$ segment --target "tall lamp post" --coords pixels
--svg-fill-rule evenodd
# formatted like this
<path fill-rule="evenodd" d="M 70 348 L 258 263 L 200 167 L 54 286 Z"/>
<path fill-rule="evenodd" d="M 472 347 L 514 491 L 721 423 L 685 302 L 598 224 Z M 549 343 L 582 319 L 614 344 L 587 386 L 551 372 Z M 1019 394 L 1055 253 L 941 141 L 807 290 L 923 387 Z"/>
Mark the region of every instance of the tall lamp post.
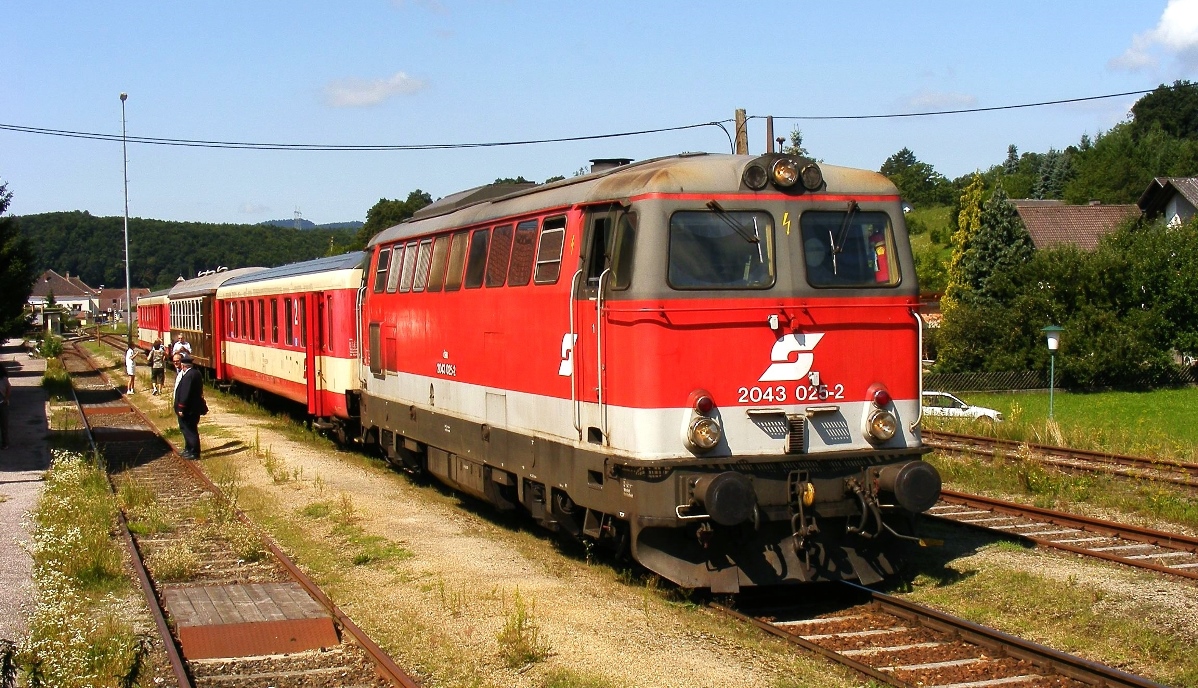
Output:
<path fill-rule="evenodd" d="M 1062 326 L 1050 325 L 1045 327 L 1041 331 L 1047 336 L 1047 345 L 1050 352 L 1050 393 L 1048 419 L 1053 420 L 1053 397 L 1055 378 L 1055 353 L 1059 348 L 1060 334 L 1063 330 Z"/>
<path fill-rule="evenodd" d="M 125 305 L 127 329 L 127 341 L 132 342 L 131 292 L 130 281 L 128 218 L 128 186 L 127 163 L 126 132 L 125 103 L 127 99 L 127 93 L 121 92 L 120 96 L 122 116 L 122 146 L 124 193 L 124 238 L 125 260 L 126 294 Z"/>

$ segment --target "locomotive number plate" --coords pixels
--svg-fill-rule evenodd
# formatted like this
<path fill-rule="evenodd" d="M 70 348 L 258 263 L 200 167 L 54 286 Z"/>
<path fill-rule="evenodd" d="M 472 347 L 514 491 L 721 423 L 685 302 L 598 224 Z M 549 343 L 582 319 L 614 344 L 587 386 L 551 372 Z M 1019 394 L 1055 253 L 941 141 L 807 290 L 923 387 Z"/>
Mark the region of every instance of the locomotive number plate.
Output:
<path fill-rule="evenodd" d="M 775 403 L 838 400 L 844 400 L 844 384 L 821 384 L 819 385 L 799 385 L 792 388 L 785 385 L 740 387 L 737 392 L 737 403 L 744 404 L 755 404 L 764 402 Z"/>

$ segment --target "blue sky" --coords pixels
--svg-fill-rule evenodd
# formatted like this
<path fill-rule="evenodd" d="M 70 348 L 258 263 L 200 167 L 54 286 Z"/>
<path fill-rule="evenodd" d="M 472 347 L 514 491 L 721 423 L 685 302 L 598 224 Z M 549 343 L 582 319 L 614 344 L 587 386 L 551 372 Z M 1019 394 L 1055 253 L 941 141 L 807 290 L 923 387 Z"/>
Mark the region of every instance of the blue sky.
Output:
<path fill-rule="evenodd" d="M 1198 0 L 1039 2 L 665 2 L 458 2 L 451 0 L 349 0 L 342 2 L 93 3 L 11 0 L 5 3 L 0 124 L 120 135 L 120 92 L 126 91 L 129 136 L 278 143 L 351 144 L 451 143 L 549 138 L 656 128 L 726 119 L 740 106 L 751 115 L 841 115 L 995 106 L 1137 90 L 1198 75 Z M 214 222 L 251 222 L 290 217 L 296 209 L 315 223 L 363 219 L 371 204 L 421 188 L 438 197 L 504 176 L 570 175 L 595 157 L 645 158 L 693 150 L 728 152 L 726 135 L 711 127 L 628 138 L 502 148 L 407 152 L 306 152 L 225 150 L 129 145 L 130 216 Z M 829 163 L 874 169 L 904 145 L 951 178 L 1002 161 L 1011 142 L 1023 152 L 1062 148 L 1123 120 L 1135 97 L 1006 112 L 887 120 L 801 122 L 807 149 Z M 121 144 L 0 131 L 0 178 L 9 183 L 15 214 L 81 209 L 100 215 L 122 214 Z M 764 150 L 764 122 L 751 122 L 750 152 Z"/>

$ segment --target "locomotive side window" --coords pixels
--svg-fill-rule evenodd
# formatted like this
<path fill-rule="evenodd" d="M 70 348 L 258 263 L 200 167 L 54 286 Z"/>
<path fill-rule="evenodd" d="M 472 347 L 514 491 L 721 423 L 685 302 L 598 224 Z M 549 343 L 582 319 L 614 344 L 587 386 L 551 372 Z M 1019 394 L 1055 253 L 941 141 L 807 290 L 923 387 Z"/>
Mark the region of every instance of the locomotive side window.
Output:
<path fill-rule="evenodd" d="M 401 243 L 393 247 L 387 275 L 387 284 L 386 289 L 387 293 L 395 293 L 399 284 L 401 275 L 404 258 L 404 247 Z"/>
<path fill-rule="evenodd" d="M 491 242 L 485 282 L 487 287 L 502 287 L 506 280 L 512 244 L 513 228 L 511 224 L 500 226 L 495 228 Z"/>
<path fill-rule="evenodd" d="M 479 288 L 482 284 L 486 265 L 489 237 L 489 229 L 480 229 L 473 233 L 468 256 L 465 278 L 465 288 Z"/>
<path fill-rule="evenodd" d="M 463 270 L 466 252 L 468 233 L 463 231 L 453 234 L 448 263 L 448 270 L 445 283 L 445 291 L 456 291 L 461 287 L 463 276 Z"/>
<path fill-rule="evenodd" d="M 443 286 L 448 255 L 450 239 L 448 235 L 443 235 L 436 238 L 433 244 L 431 256 L 431 264 L 427 282 L 427 292 L 439 292 Z"/>
<path fill-rule="evenodd" d="M 418 243 L 414 241 L 408 243 L 406 247 L 403 263 L 403 271 L 400 283 L 400 291 L 405 293 L 411 290 L 418 250 Z"/>
<path fill-rule="evenodd" d="M 375 277 L 373 289 L 374 293 L 381 293 L 386 282 L 388 268 L 390 264 L 390 257 L 391 249 L 388 247 L 380 250 L 377 257 Z"/>
<path fill-rule="evenodd" d="M 432 239 L 426 239 L 421 242 L 416 267 L 416 271 L 413 286 L 413 291 L 424 291 L 429 269 L 429 265 L 432 242 Z"/>
<path fill-rule="evenodd" d="M 272 328 L 272 333 L 271 342 L 277 344 L 279 341 L 279 330 L 278 307 L 278 303 L 277 299 L 273 298 L 270 301 L 270 317 Z"/>
<path fill-rule="evenodd" d="M 373 375 L 379 378 L 384 377 L 382 366 L 382 353 L 381 348 L 380 323 L 369 323 L 369 361 L 370 369 Z"/>
<path fill-rule="evenodd" d="M 725 211 L 717 205 L 710 211 L 679 211 L 670 218 L 668 283 L 675 289 L 768 289 L 775 283 L 773 218 L 767 213 L 751 211 Z"/>
<path fill-rule="evenodd" d="M 532 271 L 536 240 L 537 224 L 536 220 L 523 221 L 517 225 L 513 244 L 511 260 L 507 278 L 508 286 L 523 286 L 528 284 L 532 276 Z"/>
<path fill-rule="evenodd" d="M 854 205 L 844 212 L 810 211 L 803 214 L 800 223 L 803 255 L 808 284 L 818 288 L 863 287 L 890 287 L 900 283 L 900 275 L 889 216 L 883 212 L 859 212 Z"/>
<path fill-rule="evenodd" d="M 556 283 L 559 277 L 563 250 L 566 221 L 566 217 L 554 217 L 544 221 L 537 253 L 534 281 L 537 284 L 549 284 Z"/>

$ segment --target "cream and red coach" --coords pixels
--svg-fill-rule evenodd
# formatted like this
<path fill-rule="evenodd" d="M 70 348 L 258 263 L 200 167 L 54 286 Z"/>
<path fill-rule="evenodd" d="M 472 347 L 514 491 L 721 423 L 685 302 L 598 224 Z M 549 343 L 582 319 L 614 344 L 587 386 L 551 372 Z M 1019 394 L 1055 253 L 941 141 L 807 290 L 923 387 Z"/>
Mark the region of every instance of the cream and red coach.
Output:
<path fill-rule="evenodd" d="M 897 191 L 882 175 L 773 154 L 760 157 L 690 154 L 626 165 L 542 186 L 483 187 L 447 197 L 373 238 L 361 297 L 361 419 L 366 435 L 395 460 L 505 508 L 523 508 L 544 525 L 628 550 L 643 565 L 680 585 L 732 592 L 743 586 L 848 578 L 871 584 L 895 569 L 889 546 L 910 534 L 913 515 L 930 507 L 939 494 L 940 476 L 921 459 L 918 288 Z"/>
<path fill-rule="evenodd" d="M 150 349 L 156 340 L 161 340 L 165 345 L 170 346 L 170 316 L 168 295 L 170 290 L 164 289 L 140 297 L 137 301 L 138 346 L 143 349 Z"/>
<path fill-rule="evenodd" d="M 356 298 L 361 284 L 364 252 L 353 253 L 286 265 L 230 279 L 216 291 L 222 355 L 216 370 L 218 380 L 237 382 L 304 404 L 318 427 L 336 432 L 343 440 L 356 428 L 346 426 L 352 410 L 347 407 L 347 390 L 357 390 Z"/>

